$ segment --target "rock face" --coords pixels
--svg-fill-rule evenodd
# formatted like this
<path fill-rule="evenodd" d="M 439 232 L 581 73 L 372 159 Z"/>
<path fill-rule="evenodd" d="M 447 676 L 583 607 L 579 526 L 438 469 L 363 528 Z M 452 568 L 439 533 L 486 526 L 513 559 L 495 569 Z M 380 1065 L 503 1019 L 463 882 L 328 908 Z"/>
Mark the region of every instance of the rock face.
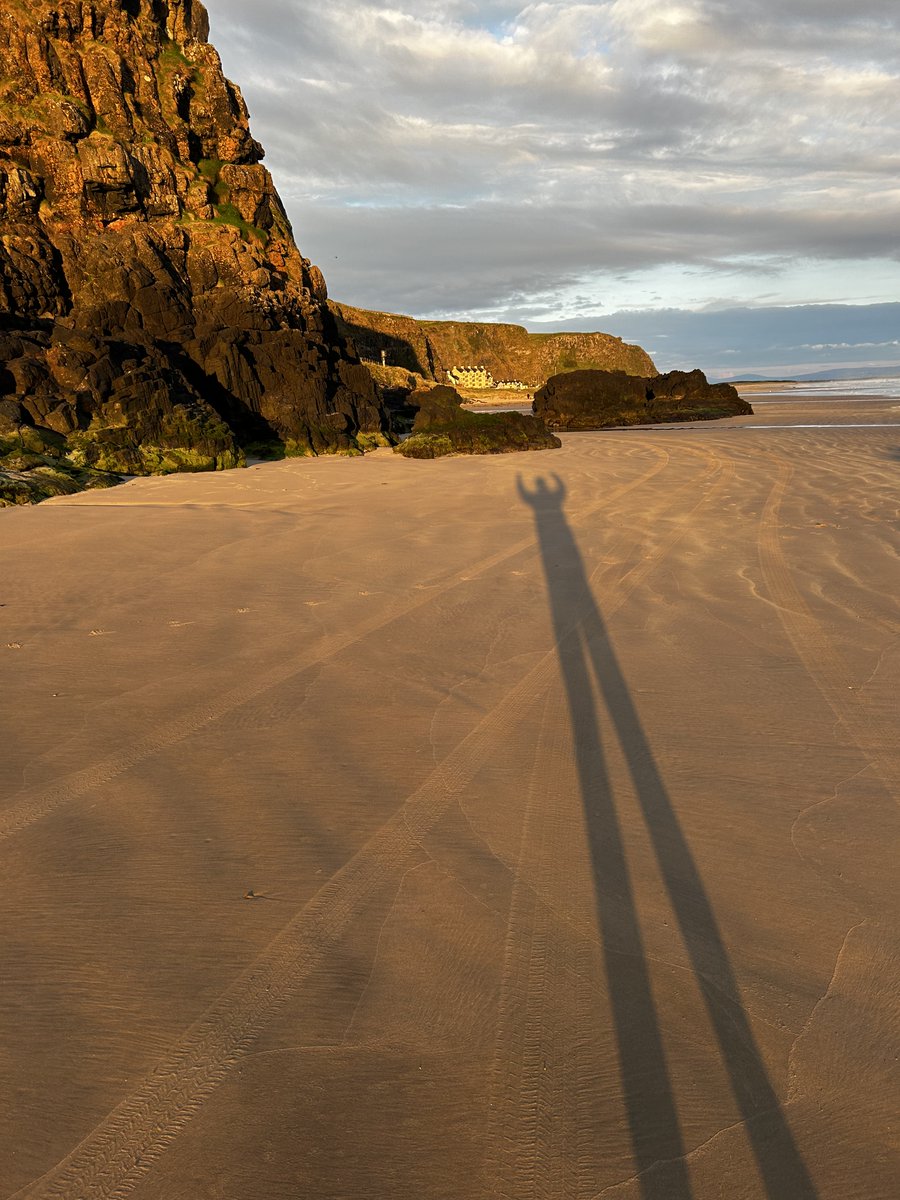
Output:
<path fill-rule="evenodd" d="M 55 496 L 72 494 L 86 489 L 112 486 L 120 481 L 117 475 L 104 473 L 88 468 L 79 468 L 68 458 L 66 441 L 62 436 L 45 429 L 24 426 L 7 435 L 0 432 L 0 507 L 33 503 Z"/>
<path fill-rule="evenodd" d="M 568 430 L 592 430 L 643 424 L 702 420 L 752 414 L 752 408 L 730 384 L 709 384 L 701 370 L 688 372 L 675 371 L 646 378 L 630 376 L 622 372 L 580 371 L 558 375 L 552 378 L 535 394 L 533 410 L 550 428 Z"/>
<path fill-rule="evenodd" d="M 405 316 L 363 310 L 332 302 L 330 306 L 344 335 L 351 338 L 361 358 L 380 363 L 383 350 L 387 365 L 415 372 L 425 379 L 446 383 L 448 372 L 461 367 L 481 366 L 496 381 L 517 380 L 535 388 L 557 373 L 579 369 L 619 370 L 631 375 L 655 375 L 654 364 L 644 350 L 605 333 L 531 334 L 517 325 L 442 321 L 421 321 Z"/>
<path fill-rule="evenodd" d="M 242 94 L 223 74 L 217 52 L 209 45 L 207 13 L 197 0 L 9 0 L 0 13 L 0 437 L 28 426 L 57 433 L 76 466 L 134 473 L 236 465 L 246 445 L 273 442 L 289 452 L 356 451 L 384 438 L 386 420 L 370 376 L 344 344 L 327 305 L 323 276 L 298 251 L 258 143 L 252 138 Z"/>
<path fill-rule="evenodd" d="M 407 457 L 429 459 L 454 454 L 491 454 L 559 448 L 562 442 L 549 432 L 542 419 L 516 412 L 474 413 L 461 409 L 462 398 L 454 388 L 440 385 L 430 389 L 414 392 L 408 399 L 407 404 L 416 410 L 411 436 L 395 447 L 395 451 Z"/>

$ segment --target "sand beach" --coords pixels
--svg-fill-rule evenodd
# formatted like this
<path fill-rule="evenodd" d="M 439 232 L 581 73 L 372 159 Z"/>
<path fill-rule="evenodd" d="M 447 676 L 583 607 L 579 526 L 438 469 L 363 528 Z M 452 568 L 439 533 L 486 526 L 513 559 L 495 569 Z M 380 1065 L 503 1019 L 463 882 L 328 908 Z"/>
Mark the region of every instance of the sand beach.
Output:
<path fill-rule="evenodd" d="M 4 1084 L 0 1098 L 0 1197 L 162 1200 L 493 1200 L 889 1200 L 900 1189 L 900 763 L 898 759 L 897 519 L 900 399 L 770 398 L 752 416 L 700 425 L 564 435 L 561 451 L 419 462 L 380 450 L 362 459 L 294 459 L 214 474 L 150 478 L 0 514 L 0 676 L 2 680 L 0 1000 Z"/>

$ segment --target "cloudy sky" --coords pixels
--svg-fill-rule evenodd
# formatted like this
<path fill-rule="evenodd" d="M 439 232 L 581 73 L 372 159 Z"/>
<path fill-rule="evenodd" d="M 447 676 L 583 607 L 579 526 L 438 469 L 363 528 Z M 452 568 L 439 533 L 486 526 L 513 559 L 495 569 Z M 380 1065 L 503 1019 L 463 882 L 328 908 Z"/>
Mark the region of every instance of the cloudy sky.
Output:
<path fill-rule="evenodd" d="M 303 253 L 320 264 L 336 300 L 418 316 L 517 321 L 532 329 L 604 329 L 644 344 L 662 368 L 699 365 L 715 375 L 811 371 L 830 366 L 900 366 L 900 7 L 897 0 L 550 0 L 529 4 L 498 0 L 208 0 L 212 34 L 228 74 L 240 84 Z"/>

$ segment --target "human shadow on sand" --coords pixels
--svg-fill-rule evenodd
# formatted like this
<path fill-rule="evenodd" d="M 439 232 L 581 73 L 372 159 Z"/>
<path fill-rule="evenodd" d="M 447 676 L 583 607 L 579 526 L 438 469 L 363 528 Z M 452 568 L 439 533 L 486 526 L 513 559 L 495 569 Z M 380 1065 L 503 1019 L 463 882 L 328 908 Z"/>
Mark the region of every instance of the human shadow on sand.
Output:
<path fill-rule="evenodd" d="M 642 1196 L 649 1200 L 690 1200 L 692 1192 L 680 1122 L 652 988 L 635 894 L 598 723 L 598 705 L 604 704 L 628 768 L 637 800 L 719 1049 L 768 1200 L 815 1200 L 817 1193 L 794 1140 L 752 1030 L 716 916 L 645 733 L 589 583 L 578 547 L 564 514 L 565 486 L 556 475 L 527 489 L 519 478 L 519 496 L 534 512 L 562 674 L 566 690 L 594 884 L 597 914 L 620 1066 L 622 1091 Z"/>

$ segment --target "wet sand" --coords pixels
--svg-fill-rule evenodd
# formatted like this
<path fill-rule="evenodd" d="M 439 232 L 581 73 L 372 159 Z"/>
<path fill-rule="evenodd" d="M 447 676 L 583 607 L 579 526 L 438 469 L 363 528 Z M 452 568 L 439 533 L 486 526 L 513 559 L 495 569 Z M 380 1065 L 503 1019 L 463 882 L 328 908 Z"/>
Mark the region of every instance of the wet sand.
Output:
<path fill-rule="evenodd" d="M 896 606 L 900 401 L 760 402 L 755 416 L 698 426 L 565 435 L 562 451 L 418 463 L 381 451 L 363 460 L 295 460 L 217 475 L 148 480 L 0 514 L 0 670 L 2 674 L 0 1002 L 0 1197 L 203 1200 L 583 1198 L 587 1200 L 891 1200 L 900 1188 L 900 771 L 895 714 L 900 655 Z"/>

